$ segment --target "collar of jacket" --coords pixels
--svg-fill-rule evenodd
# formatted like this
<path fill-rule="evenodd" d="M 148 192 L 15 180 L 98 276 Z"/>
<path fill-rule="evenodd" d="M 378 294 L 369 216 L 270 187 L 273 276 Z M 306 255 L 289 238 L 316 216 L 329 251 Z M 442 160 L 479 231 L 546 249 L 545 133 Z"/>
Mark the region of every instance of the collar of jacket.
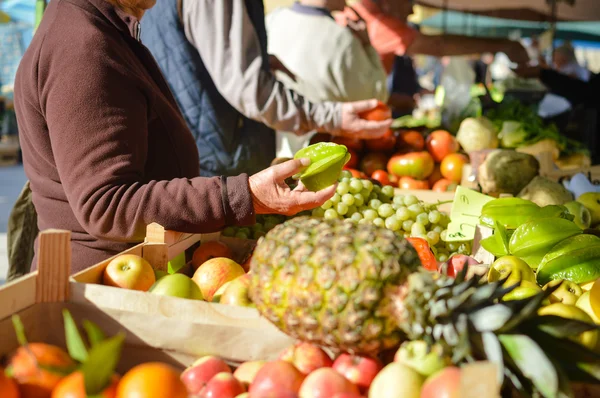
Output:
<path fill-rule="evenodd" d="M 115 26 L 119 30 L 129 35 L 139 41 L 139 34 L 140 24 L 139 19 L 125 12 L 112 4 L 107 0 L 62 0 L 73 4 L 87 11 L 104 19 L 109 23 Z"/>

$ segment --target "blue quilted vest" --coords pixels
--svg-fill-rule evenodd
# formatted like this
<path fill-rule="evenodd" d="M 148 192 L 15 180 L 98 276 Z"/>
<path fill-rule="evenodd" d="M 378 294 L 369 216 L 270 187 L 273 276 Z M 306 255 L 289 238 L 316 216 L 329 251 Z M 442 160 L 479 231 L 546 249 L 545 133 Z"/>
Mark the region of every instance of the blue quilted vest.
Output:
<path fill-rule="evenodd" d="M 275 136 L 274 131 L 262 124 L 244 117 L 223 98 L 216 88 L 197 50 L 187 40 L 177 9 L 178 0 L 159 0 L 154 7 L 146 12 L 142 20 L 141 38 L 143 43 L 153 54 L 166 78 L 189 127 L 196 140 L 200 158 L 200 173 L 204 176 L 224 175 L 229 176 L 239 174 L 243 172 L 251 174 L 268 167 L 275 154 Z M 246 7 L 260 39 L 265 62 L 263 67 L 268 70 L 267 38 L 264 19 L 264 6 L 261 0 L 246 0 Z"/>

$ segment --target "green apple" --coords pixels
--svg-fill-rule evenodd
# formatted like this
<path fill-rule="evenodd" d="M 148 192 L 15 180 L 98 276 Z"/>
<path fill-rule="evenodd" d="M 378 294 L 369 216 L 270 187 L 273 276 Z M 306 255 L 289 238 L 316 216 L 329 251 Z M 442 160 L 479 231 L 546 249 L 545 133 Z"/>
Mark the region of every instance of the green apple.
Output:
<path fill-rule="evenodd" d="M 249 307 L 255 307 L 249 296 L 250 278 L 250 274 L 247 273 L 239 277 L 228 283 L 219 300 L 221 304 L 233 305 Z"/>
<path fill-rule="evenodd" d="M 579 298 L 576 303 L 576 306 L 586 312 L 592 319 L 596 324 L 600 324 L 600 319 L 596 314 L 593 309 L 591 305 L 590 296 L 591 298 L 591 294 L 589 291 L 585 291 Z"/>
<path fill-rule="evenodd" d="M 534 283 L 536 283 L 535 275 L 533 271 L 526 262 L 515 256 L 503 256 L 498 259 L 492 264 L 488 273 L 488 282 L 495 282 L 505 278 L 507 278 L 503 285 L 505 287 L 509 287 L 518 284 L 522 281 L 528 281 Z"/>
<path fill-rule="evenodd" d="M 202 300 L 203 298 L 201 291 L 193 280 L 185 275 L 181 274 L 173 274 L 171 275 L 164 276 L 153 285 L 149 291 L 154 294 L 184 298 L 196 300 Z"/>
<path fill-rule="evenodd" d="M 577 284 L 569 281 L 563 280 L 554 280 L 544 285 L 543 290 L 546 290 L 550 287 L 560 286 L 549 296 L 550 303 L 562 303 L 571 305 L 575 305 L 577 301 L 583 292 L 582 288 Z"/>
<path fill-rule="evenodd" d="M 577 201 L 572 201 L 563 205 L 566 207 L 570 214 L 574 216 L 574 220 L 573 221 L 576 225 L 582 229 L 586 229 L 590 227 L 592 220 L 592 216 L 589 210 L 581 203 Z"/>
<path fill-rule="evenodd" d="M 169 273 L 161 270 L 154 270 L 154 272 L 156 280 L 157 281 L 163 277 L 169 275 Z"/>
<path fill-rule="evenodd" d="M 444 356 L 442 347 L 437 345 L 432 346 L 431 350 L 425 341 L 419 340 L 404 342 L 395 355 L 394 361 L 408 366 L 416 371 L 424 377 L 428 377 L 432 375 L 450 364 L 449 358 Z"/>
<path fill-rule="evenodd" d="M 600 193 L 594 192 L 588 192 L 583 194 L 577 198 L 577 202 L 583 204 L 589 211 L 591 215 L 591 224 L 592 226 L 596 225 L 600 223 Z"/>
<path fill-rule="evenodd" d="M 502 297 L 502 300 L 506 301 L 515 300 L 519 300 L 534 296 L 543 290 L 535 283 L 528 281 L 522 280 L 520 286 L 516 288 Z"/>
<path fill-rule="evenodd" d="M 387 366 L 377 374 L 370 387 L 368 393 L 368 398 L 419 398 L 424 380 L 420 374 L 410 367 L 397 362 L 393 362 Z"/>

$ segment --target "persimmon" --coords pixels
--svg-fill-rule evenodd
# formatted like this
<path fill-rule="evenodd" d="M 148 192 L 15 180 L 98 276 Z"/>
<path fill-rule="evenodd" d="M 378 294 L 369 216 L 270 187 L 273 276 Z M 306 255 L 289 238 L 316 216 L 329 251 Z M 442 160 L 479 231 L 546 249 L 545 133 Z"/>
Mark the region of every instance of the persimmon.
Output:
<path fill-rule="evenodd" d="M 458 152 L 459 148 L 459 144 L 455 137 L 448 132 L 443 130 L 436 130 L 427 136 L 426 145 L 427 149 L 433 158 L 435 162 L 441 162 L 444 158 L 450 154 Z"/>
<path fill-rule="evenodd" d="M 74 369 L 76 364 L 68 354 L 62 348 L 44 343 L 34 343 L 27 344 L 27 347 L 19 347 L 9 361 L 9 367 L 14 379 L 17 383 L 22 397 L 33 398 L 50 398 L 52 391 L 61 380 Z M 52 371 L 48 369 L 56 369 L 56 371 Z"/>
<path fill-rule="evenodd" d="M 212 258 L 223 257 L 231 259 L 233 255 L 230 248 L 224 243 L 220 241 L 209 241 L 204 243 L 203 243 L 195 250 L 193 254 L 192 263 L 194 270 L 198 269 L 201 265 Z"/>
<path fill-rule="evenodd" d="M 381 170 L 386 169 L 386 165 L 388 161 L 388 156 L 383 153 L 379 152 L 372 152 L 366 154 L 361 160 L 359 169 L 365 173 L 366 175 L 370 176 L 377 170 Z"/>
<path fill-rule="evenodd" d="M 457 187 L 457 183 L 453 181 L 443 178 L 439 180 L 434 184 L 433 184 L 431 189 L 436 192 L 453 192 L 455 191 Z"/>
<path fill-rule="evenodd" d="M 372 173 L 371 178 L 378 181 L 383 185 L 391 185 L 391 184 L 388 173 L 386 171 L 382 170 L 376 170 L 376 171 Z"/>
<path fill-rule="evenodd" d="M 188 393 L 186 387 L 180 379 L 180 374 L 173 368 L 167 364 L 155 362 L 141 364 L 135 367 L 124 375 L 118 385 L 116 397 L 121 398 L 141 397 L 148 398 L 188 398 Z"/>
<path fill-rule="evenodd" d="M 371 151 L 392 152 L 395 150 L 396 141 L 396 137 L 393 130 L 388 129 L 384 135 L 378 138 L 366 140 L 365 141 L 366 148 Z"/>
<path fill-rule="evenodd" d="M 87 398 L 84 382 L 83 372 L 77 371 L 62 379 L 57 386 L 53 390 L 51 398 Z M 100 394 L 96 395 L 99 398 L 115 398 L 119 379 L 118 375 L 114 375 L 111 380 L 111 382 Z"/>
<path fill-rule="evenodd" d="M 0 397 L 5 398 L 18 398 L 20 397 L 18 388 L 16 383 L 13 379 L 8 377 L 5 373 L 4 369 L 0 367 Z"/>
<path fill-rule="evenodd" d="M 392 114 L 391 110 L 387 105 L 380 101 L 379 100 L 376 107 L 370 110 L 359 113 L 359 117 L 371 121 L 383 121 L 391 118 Z"/>
<path fill-rule="evenodd" d="M 411 177 L 400 177 L 398 184 L 398 188 L 406 190 L 427 190 L 430 188 L 427 180 L 421 181 L 422 180 L 417 180 Z"/>

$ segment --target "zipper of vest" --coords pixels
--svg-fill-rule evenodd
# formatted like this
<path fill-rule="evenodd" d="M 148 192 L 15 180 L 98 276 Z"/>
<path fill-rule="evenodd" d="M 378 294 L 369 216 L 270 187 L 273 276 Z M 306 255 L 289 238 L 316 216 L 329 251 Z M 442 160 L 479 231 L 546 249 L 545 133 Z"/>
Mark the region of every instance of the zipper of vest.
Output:
<path fill-rule="evenodd" d="M 138 20 L 138 22 L 136 22 L 136 30 L 135 39 L 139 42 L 141 42 L 141 24 Z"/>

